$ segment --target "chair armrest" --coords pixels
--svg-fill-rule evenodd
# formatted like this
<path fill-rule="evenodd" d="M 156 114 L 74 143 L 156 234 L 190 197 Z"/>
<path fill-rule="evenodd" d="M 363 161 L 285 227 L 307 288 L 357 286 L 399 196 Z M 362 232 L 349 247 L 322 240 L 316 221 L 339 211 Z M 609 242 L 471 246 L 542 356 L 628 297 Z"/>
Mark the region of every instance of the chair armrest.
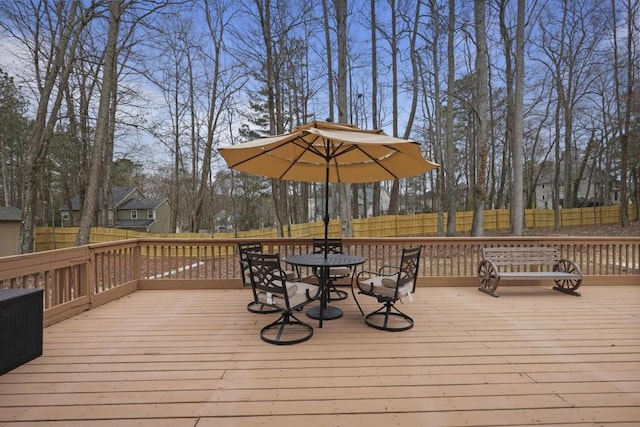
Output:
<path fill-rule="evenodd" d="M 367 275 L 367 277 L 375 276 L 379 276 L 382 275 L 378 272 L 370 271 L 362 270 L 364 271 L 360 271 L 356 276 L 356 278 L 359 278 L 360 276 Z"/>
<path fill-rule="evenodd" d="M 309 289 L 306 289 L 306 295 L 308 299 L 313 300 L 319 300 L 322 295 L 322 287 L 318 286 L 314 286 L 315 290 L 315 294 L 313 295 L 311 295 L 311 293 Z M 307 284 L 303 282 L 299 282 L 305 284 Z"/>
<path fill-rule="evenodd" d="M 401 270 L 401 267 L 399 266 L 388 265 L 384 265 L 380 267 L 378 271 L 378 275 L 382 275 L 389 276 L 396 274 Z M 394 270 L 391 272 L 384 273 L 385 270 Z"/>

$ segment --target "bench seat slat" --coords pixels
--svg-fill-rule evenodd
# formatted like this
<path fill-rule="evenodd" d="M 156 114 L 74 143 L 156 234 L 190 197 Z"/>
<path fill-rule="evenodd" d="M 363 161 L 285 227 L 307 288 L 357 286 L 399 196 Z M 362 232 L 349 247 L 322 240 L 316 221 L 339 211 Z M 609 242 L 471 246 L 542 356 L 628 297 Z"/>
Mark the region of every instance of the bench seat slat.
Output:
<path fill-rule="evenodd" d="M 536 280 L 559 279 L 580 279 L 582 275 L 568 273 L 558 272 L 500 272 L 500 276 L 502 279 L 517 280 Z"/>

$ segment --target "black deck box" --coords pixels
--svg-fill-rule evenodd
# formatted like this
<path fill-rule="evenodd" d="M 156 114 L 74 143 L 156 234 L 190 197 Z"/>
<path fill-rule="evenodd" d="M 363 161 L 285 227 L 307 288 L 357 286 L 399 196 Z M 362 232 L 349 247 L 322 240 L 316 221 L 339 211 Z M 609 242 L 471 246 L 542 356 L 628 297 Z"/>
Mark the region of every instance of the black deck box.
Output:
<path fill-rule="evenodd" d="M 43 346 L 43 289 L 0 289 L 0 375 L 5 373 L 41 355 Z"/>

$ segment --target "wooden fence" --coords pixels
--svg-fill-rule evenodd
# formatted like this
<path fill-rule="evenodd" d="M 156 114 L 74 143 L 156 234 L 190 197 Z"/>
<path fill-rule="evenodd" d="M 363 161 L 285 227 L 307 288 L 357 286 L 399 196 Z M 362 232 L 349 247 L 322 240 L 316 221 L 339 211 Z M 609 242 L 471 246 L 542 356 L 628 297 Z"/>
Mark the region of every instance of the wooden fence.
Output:
<path fill-rule="evenodd" d="M 433 236 L 437 235 L 437 213 L 410 215 L 384 216 L 353 220 L 354 237 L 400 237 Z M 214 235 L 199 233 L 155 234 L 112 228 L 93 228 L 90 237 L 91 244 L 138 238 L 173 238 L 190 239 L 223 238 L 258 238 L 269 239 L 278 237 L 277 229 L 271 228 L 234 233 L 216 233 Z M 586 225 L 611 224 L 620 223 L 620 206 L 615 206 L 567 209 L 560 211 L 560 221 L 562 227 Z M 37 227 L 35 235 L 35 250 L 40 251 L 72 247 L 75 243 L 78 227 L 54 228 L 50 227 Z M 525 213 L 525 223 L 528 228 L 549 228 L 554 226 L 554 211 L 547 209 L 528 209 Z M 484 230 L 508 230 L 510 226 L 510 210 L 486 210 L 484 214 Z M 324 237 L 324 222 L 290 225 L 290 238 Z M 458 234 L 470 233 L 474 212 L 467 211 L 456 213 L 456 229 Z M 341 237 L 340 221 L 336 219 L 329 222 L 329 237 Z M 629 216 L 633 218 L 637 216 L 637 205 L 629 205 Z M 446 225 L 446 214 L 444 218 Z"/>
<path fill-rule="evenodd" d="M 51 324 L 140 289 L 205 289 L 238 288 L 242 286 L 237 249 L 239 239 L 213 238 L 192 239 L 178 238 L 165 239 L 139 238 L 0 258 L 0 288 L 44 288 L 45 324 Z M 433 237 L 387 238 L 344 238 L 343 243 L 346 252 L 362 256 L 367 260 L 361 269 L 375 271 L 382 265 L 396 265 L 402 248 L 417 245 L 423 246 L 417 286 L 478 286 L 477 269 L 483 246 L 557 246 L 564 257 L 572 259 L 579 264 L 585 277 L 583 285 L 640 285 L 640 236 L 626 238 L 521 237 L 479 238 L 437 238 Z M 260 239 L 267 251 L 280 253 L 283 259 L 290 255 L 308 253 L 311 249 L 311 239 L 306 238 Z"/>

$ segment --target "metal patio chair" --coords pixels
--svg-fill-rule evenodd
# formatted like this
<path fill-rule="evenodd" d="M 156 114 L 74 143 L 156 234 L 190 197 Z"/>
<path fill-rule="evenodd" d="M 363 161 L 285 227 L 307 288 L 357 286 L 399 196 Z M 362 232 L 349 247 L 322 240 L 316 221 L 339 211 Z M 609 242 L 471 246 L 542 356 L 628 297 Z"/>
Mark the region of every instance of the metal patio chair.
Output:
<path fill-rule="evenodd" d="M 243 283 L 244 287 L 251 287 L 252 285 L 250 275 L 252 274 L 248 264 L 247 257 L 248 253 L 263 253 L 263 246 L 261 242 L 251 241 L 247 242 L 239 242 L 238 244 L 239 260 Z M 248 311 L 259 314 L 268 314 L 277 312 L 277 310 L 272 307 L 267 306 L 261 303 L 257 302 L 254 293 L 254 300 L 247 304 L 247 309 Z M 292 280 L 296 275 L 294 271 L 285 270 L 285 273 L 288 280 Z"/>
<path fill-rule="evenodd" d="M 285 272 L 282 270 L 278 254 L 269 254 L 250 252 L 247 255 L 247 261 L 251 271 L 250 278 L 255 299 L 255 303 L 271 308 L 275 311 L 280 313 L 280 318 L 262 328 L 260 334 L 262 340 L 268 343 L 281 345 L 294 344 L 306 341 L 312 337 L 314 330 L 312 326 L 298 319 L 293 312 L 299 311 L 306 305 L 317 300 L 320 295 L 320 287 L 311 284 L 300 282 L 287 281 Z"/>
<path fill-rule="evenodd" d="M 352 291 L 357 305 L 367 325 L 374 328 L 387 331 L 403 331 L 413 328 L 414 322 L 412 318 L 398 309 L 396 303 L 406 298 L 410 298 L 415 289 L 421 250 L 420 246 L 412 248 L 403 249 L 400 266 L 382 266 L 378 272 L 361 271 L 355 278 L 358 294 L 373 297 L 382 305 L 379 309 L 366 315 L 356 297 L 353 286 Z"/>
<path fill-rule="evenodd" d="M 331 267 L 329 270 L 329 292 L 328 297 L 329 301 L 335 301 L 347 299 L 348 293 L 337 288 L 339 286 L 351 286 L 351 282 L 345 285 L 337 285 L 338 281 L 352 276 L 355 270 L 355 267 Z M 343 253 L 342 239 L 338 238 L 329 238 L 326 243 L 324 238 L 313 238 L 312 243 L 313 253 L 324 253 L 326 248 L 328 253 L 339 254 Z"/>

